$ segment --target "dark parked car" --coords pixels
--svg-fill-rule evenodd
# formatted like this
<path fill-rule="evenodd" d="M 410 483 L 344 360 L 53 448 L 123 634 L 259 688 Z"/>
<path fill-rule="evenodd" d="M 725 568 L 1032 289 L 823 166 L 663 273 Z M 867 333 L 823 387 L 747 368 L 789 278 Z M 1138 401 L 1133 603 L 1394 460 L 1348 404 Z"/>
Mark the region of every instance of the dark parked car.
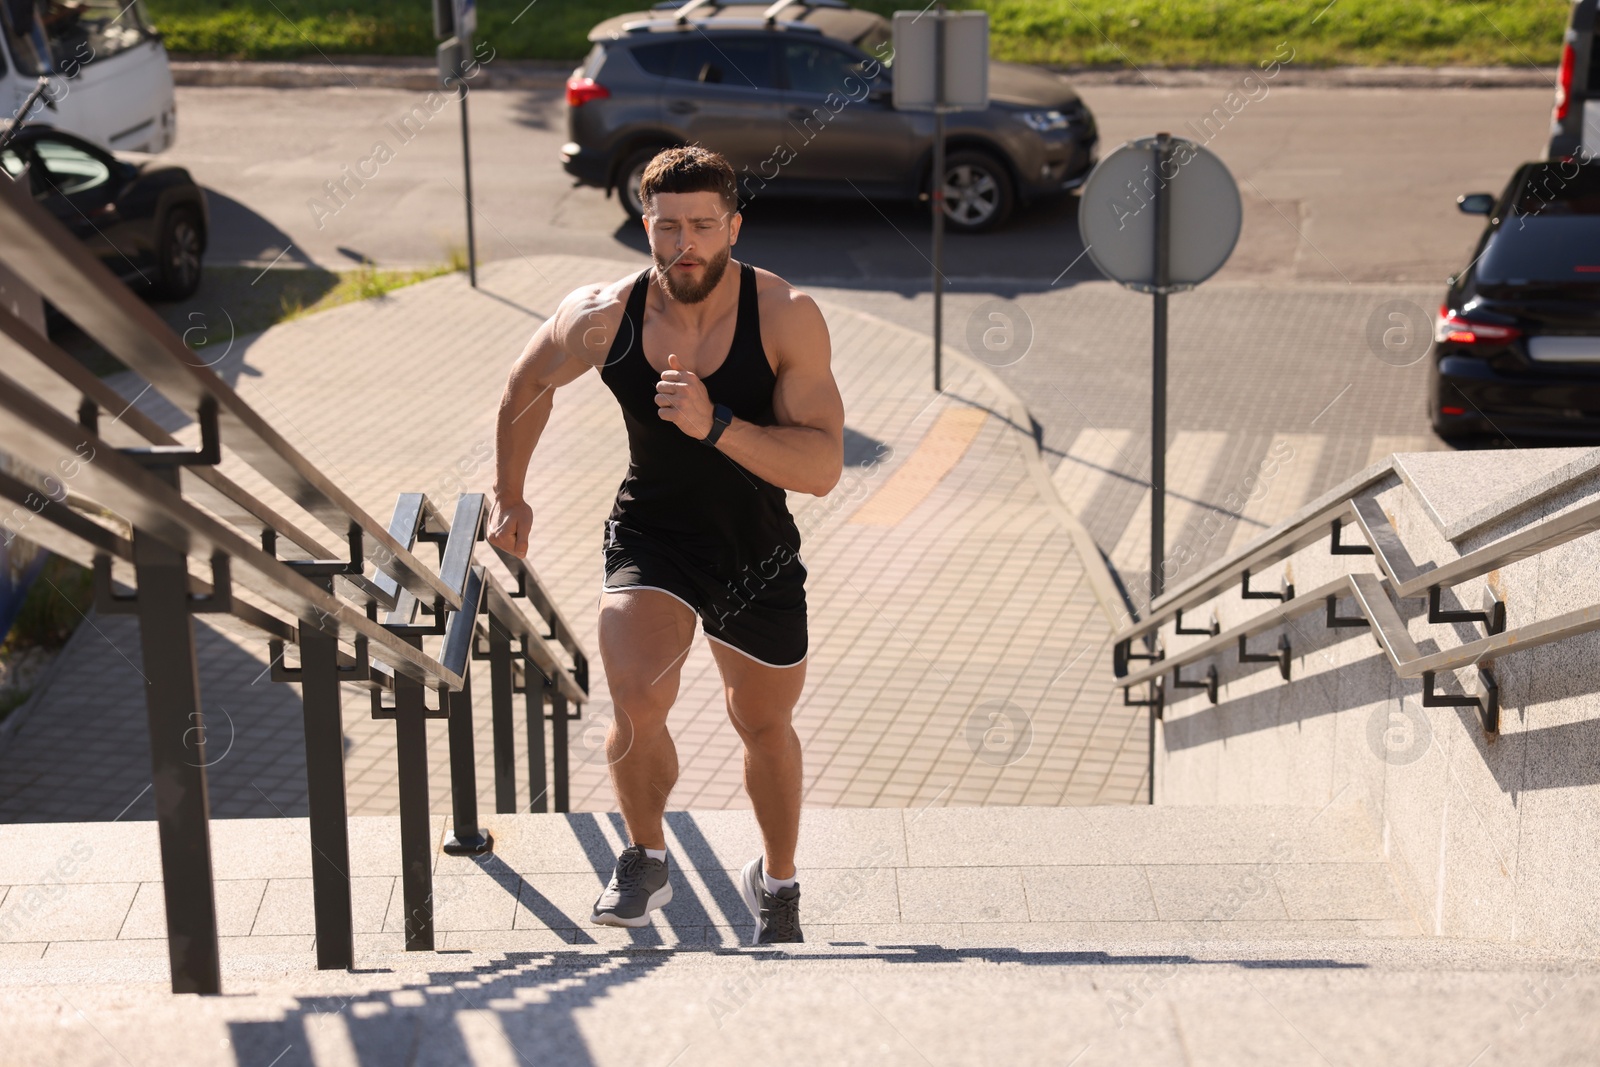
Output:
<path fill-rule="evenodd" d="M 35 199 L 73 232 L 110 269 L 125 281 L 167 300 L 190 296 L 199 285 L 209 217 L 203 192 L 185 169 L 155 162 L 127 162 L 74 135 L 46 127 L 29 127 L 16 131 L 0 153 L 0 165 L 12 180 L 27 181 Z"/>
<path fill-rule="evenodd" d="M 1552 160 L 1582 155 L 1586 162 L 1600 156 L 1600 48 L 1595 47 L 1596 30 L 1600 20 L 1600 0 L 1576 0 L 1573 5 L 1560 62 L 1555 104 L 1553 111 L 1549 155 Z"/>
<path fill-rule="evenodd" d="M 1576 438 L 1600 436 L 1600 164 L 1567 159 L 1529 163 L 1520 167 L 1501 196 L 1481 192 L 1459 198 L 1460 210 L 1490 216 L 1472 263 L 1452 280 L 1437 322 L 1430 392 L 1431 415 L 1436 432 L 1448 438 L 1482 434 Z"/>
<path fill-rule="evenodd" d="M 753 5 L 692 0 L 607 19 L 589 32 L 592 50 L 567 84 L 569 142 L 561 148 L 564 167 L 579 183 L 619 191 L 624 208 L 636 218 L 642 211 L 637 185 L 647 163 L 661 148 L 694 142 L 725 154 L 738 172 L 741 201 L 780 195 L 917 199 L 930 189 L 933 115 L 896 111 L 892 105 L 892 26 L 884 17 L 831 0 Z M 997 62 L 989 65 L 990 108 L 947 115 L 946 216 L 953 230 L 980 231 L 1001 224 L 1016 206 L 1079 186 L 1095 162 L 1098 135 L 1094 119 L 1063 76 L 1038 68 Z"/>

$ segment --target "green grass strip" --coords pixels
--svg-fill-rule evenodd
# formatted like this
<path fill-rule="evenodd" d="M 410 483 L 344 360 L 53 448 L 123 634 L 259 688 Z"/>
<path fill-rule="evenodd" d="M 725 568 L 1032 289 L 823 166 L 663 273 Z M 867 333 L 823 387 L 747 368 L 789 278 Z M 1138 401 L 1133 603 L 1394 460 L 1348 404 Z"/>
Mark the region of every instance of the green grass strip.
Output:
<path fill-rule="evenodd" d="M 950 5 L 990 11 L 993 55 L 999 59 L 1066 66 L 1254 66 L 1287 42 L 1302 65 L 1555 65 L 1570 5 L 1554 0 L 1338 0 L 1324 8 L 1319 0 L 984 0 Z M 173 53 L 284 60 L 341 55 L 433 55 L 430 5 L 412 0 L 150 0 L 147 5 Z M 478 39 L 491 45 L 497 57 L 577 61 L 587 50 L 586 32 L 603 17 L 649 7 L 629 0 L 498 0 L 480 4 Z M 922 5 L 865 1 L 857 5 L 884 13 Z"/>

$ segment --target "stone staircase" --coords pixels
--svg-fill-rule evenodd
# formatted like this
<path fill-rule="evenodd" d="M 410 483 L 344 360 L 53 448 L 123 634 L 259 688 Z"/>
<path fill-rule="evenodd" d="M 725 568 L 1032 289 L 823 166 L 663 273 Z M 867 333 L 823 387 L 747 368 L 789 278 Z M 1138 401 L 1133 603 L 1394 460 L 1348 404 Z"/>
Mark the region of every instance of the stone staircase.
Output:
<path fill-rule="evenodd" d="M 1323 807 L 1187 807 L 807 809 L 799 858 L 808 944 L 783 949 L 743 947 L 751 927 L 733 880 L 759 839 L 749 811 L 673 812 L 667 817 L 677 894 L 652 927 L 632 932 L 588 926 L 586 914 L 622 843 L 616 816 L 595 814 L 492 816 L 495 854 L 477 859 L 435 856 L 439 951 L 402 953 L 397 819 L 352 819 L 358 967 L 352 972 L 314 970 L 308 841 L 304 819 L 232 820 L 212 823 L 226 995 L 203 999 L 169 994 L 155 827 L 150 822 L 11 826 L 1 861 L 0 1064 L 548 1064 L 851 1063 L 1552 1063 L 1592 1042 L 1599 989 L 1581 953 L 1425 937 L 1392 880 L 1366 811 L 1338 798 Z"/>

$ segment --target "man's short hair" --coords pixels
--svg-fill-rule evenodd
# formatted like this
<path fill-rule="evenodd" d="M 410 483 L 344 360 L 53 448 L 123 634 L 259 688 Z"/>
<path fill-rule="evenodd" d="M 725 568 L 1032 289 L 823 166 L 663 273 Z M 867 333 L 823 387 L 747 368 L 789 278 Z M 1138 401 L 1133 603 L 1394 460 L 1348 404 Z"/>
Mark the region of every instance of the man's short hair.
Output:
<path fill-rule="evenodd" d="M 735 171 L 722 154 L 694 145 L 666 149 L 657 154 L 647 166 L 642 176 L 640 188 L 640 200 L 647 206 L 652 206 L 654 196 L 659 193 L 689 193 L 707 191 L 719 194 L 729 213 L 738 211 Z"/>

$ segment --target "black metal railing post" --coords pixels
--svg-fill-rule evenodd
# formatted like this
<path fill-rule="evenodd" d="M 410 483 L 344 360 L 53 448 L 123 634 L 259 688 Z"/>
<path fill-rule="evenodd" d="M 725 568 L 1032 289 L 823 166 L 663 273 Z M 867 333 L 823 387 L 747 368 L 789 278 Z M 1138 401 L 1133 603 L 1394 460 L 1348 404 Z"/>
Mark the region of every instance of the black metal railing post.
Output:
<path fill-rule="evenodd" d="M 530 813 L 547 813 L 550 809 L 550 792 L 545 751 L 545 716 L 544 711 L 547 689 L 542 676 L 530 661 L 524 661 L 524 678 L 525 716 L 527 739 L 527 758 L 529 770 Z"/>
<path fill-rule="evenodd" d="M 298 629 L 308 801 L 309 829 L 312 852 L 312 884 L 318 970 L 353 968 L 353 916 L 338 644 L 338 637 L 303 622 Z"/>
<path fill-rule="evenodd" d="M 553 682 L 546 686 L 551 710 L 553 759 L 554 767 L 554 812 L 567 814 L 570 810 L 570 790 L 567 697 Z"/>
<path fill-rule="evenodd" d="M 221 990 L 219 948 L 210 841 L 204 729 L 189 588 L 189 575 L 186 554 L 136 529 L 132 538 L 136 581 L 136 610 L 139 626 L 151 752 L 152 784 L 161 853 L 172 992 L 176 993 L 220 994 Z M 176 487 L 179 478 L 177 466 L 155 466 L 150 471 Z"/>
<path fill-rule="evenodd" d="M 473 703 L 470 672 L 463 672 L 461 689 L 449 694 L 448 739 L 452 797 L 452 831 L 444 841 L 443 850 L 450 855 L 476 855 L 492 851 L 492 838 L 481 830 L 478 823 Z"/>
<path fill-rule="evenodd" d="M 509 634 L 491 614 L 488 618 L 488 656 L 492 706 L 493 747 L 496 813 L 512 813 L 516 811 L 515 732 L 513 701 L 513 665 Z"/>
<path fill-rule="evenodd" d="M 432 951 L 434 947 L 434 906 L 431 877 L 433 854 L 430 820 L 426 721 L 429 716 L 423 683 L 397 671 L 394 675 L 394 708 L 387 713 L 395 720 L 401 841 L 405 950 L 410 951 Z M 404 639 L 421 648 L 421 636 L 408 636 Z"/>

